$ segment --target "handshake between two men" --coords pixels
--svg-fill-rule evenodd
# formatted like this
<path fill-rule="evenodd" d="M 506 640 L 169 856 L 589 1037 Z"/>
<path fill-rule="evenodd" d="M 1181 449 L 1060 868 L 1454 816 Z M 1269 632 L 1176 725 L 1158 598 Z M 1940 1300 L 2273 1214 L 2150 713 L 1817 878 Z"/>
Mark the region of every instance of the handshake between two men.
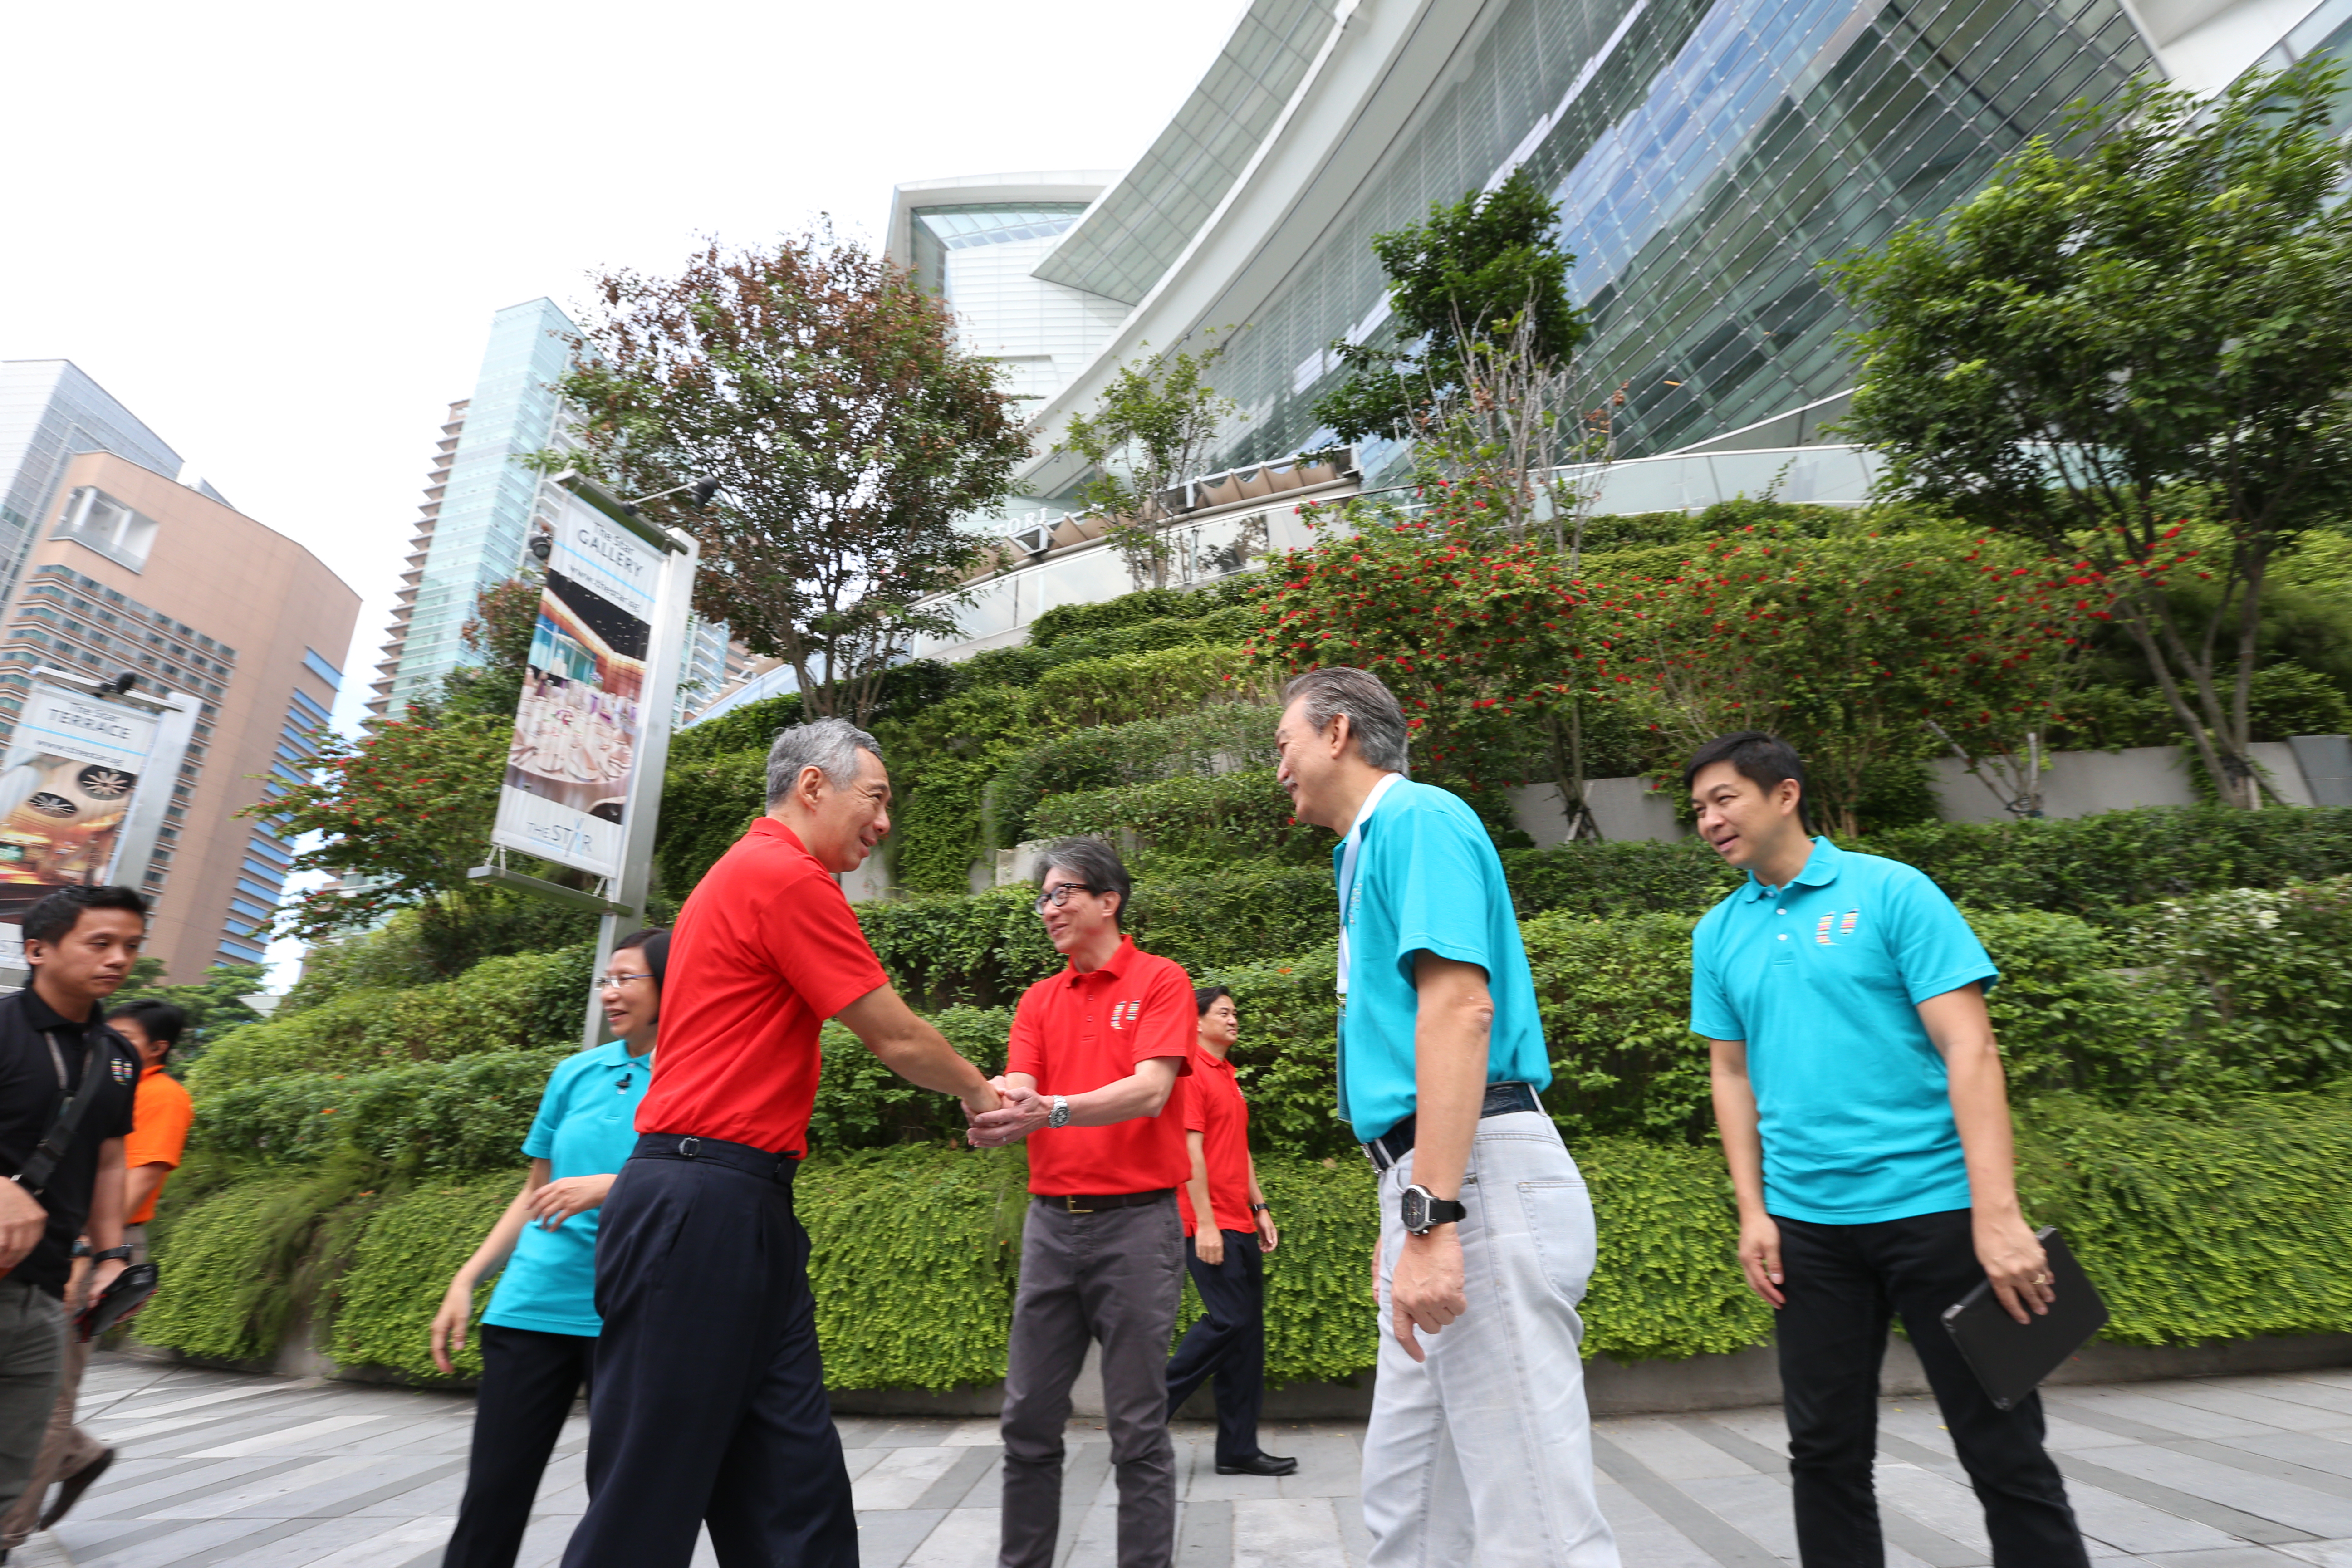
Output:
<path fill-rule="evenodd" d="M 1041 1128 L 1069 1126 L 1103 1126 L 1159 1114 L 1173 1089 L 1181 1068 L 1177 1058 L 1156 1058 L 1138 1063 L 1132 1075 L 1079 1095 L 1042 1095 L 1032 1074 L 1011 1072 L 989 1080 L 1001 1103 L 996 1109 L 975 1112 L 966 1101 L 969 1142 L 980 1148 L 1009 1147 Z"/>

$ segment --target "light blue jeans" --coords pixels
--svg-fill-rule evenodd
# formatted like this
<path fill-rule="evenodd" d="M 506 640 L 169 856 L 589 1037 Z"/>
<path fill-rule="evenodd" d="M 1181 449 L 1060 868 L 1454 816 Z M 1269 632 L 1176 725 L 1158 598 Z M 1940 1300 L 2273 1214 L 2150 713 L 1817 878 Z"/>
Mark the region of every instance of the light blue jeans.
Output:
<path fill-rule="evenodd" d="M 1517 1111 L 1480 1121 L 1462 1195 L 1469 1215 L 1460 1225 L 1467 1313 L 1435 1334 L 1418 1334 L 1427 1360 L 1414 1363 L 1390 1331 L 1391 1277 L 1402 1241 L 1399 1195 L 1413 1179 L 1411 1154 L 1381 1176 L 1380 1346 L 1374 1404 L 1364 1447 L 1362 1498 L 1372 1568 L 1465 1568 L 1475 1560 L 1479 1568 L 1617 1568 L 1618 1550 L 1596 1500 L 1577 1309 L 1596 1260 L 1595 1227 L 1585 1182 L 1548 1116 Z"/>

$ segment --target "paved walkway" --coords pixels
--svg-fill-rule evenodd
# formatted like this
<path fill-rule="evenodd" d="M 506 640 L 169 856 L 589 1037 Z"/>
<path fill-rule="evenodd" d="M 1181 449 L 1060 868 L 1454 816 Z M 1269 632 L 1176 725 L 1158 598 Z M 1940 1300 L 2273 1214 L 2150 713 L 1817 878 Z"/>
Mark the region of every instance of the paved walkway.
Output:
<path fill-rule="evenodd" d="M 459 1395 L 171 1369 L 104 1355 L 90 1369 L 84 1418 L 124 1456 L 57 1533 L 37 1537 L 10 1563 L 88 1568 L 435 1568 L 461 1490 L 471 1402 Z M 2053 1437 L 2100 1568 L 2144 1563 L 2165 1568 L 2352 1568 L 2352 1368 L 2310 1373 L 2060 1389 L 2048 1395 Z M 1603 1500 L 1629 1568 L 1770 1568 L 1793 1557 L 1780 1415 L 1770 1408 L 1598 1422 Z M 1279 1482 L 1214 1475 L 1205 1423 L 1177 1427 L 1182 1493 L 1179 1568 L 1357 1568 L 1365 1544 L 1355 1500 L 1360 1426 L 1329 1422 L 1270 1427 L 1266 1446 L 1301 1458 L 1300 1473 Z M 995 1556 L 998 1451 L 993 1422 L 846 1417 L 840 1422 L 861 1514 L 864 1568 L 986 1568 Z M 1963 1568 L 1990 1562 L 1980 1520 L 1930 1402 L 1905 1399 L 1884 1405 L 1878 1477 L 1894 1568 Z M 1075 1423 L 1062 1553 L 1066 1568 L 1110 1568 L 1113 1510 L 1107 1443 L 1097 1426 Z M 583 1421 L 574 1418 L 544 1484 L 521 1568 L 555 1563 L 583 1504 Z"/>

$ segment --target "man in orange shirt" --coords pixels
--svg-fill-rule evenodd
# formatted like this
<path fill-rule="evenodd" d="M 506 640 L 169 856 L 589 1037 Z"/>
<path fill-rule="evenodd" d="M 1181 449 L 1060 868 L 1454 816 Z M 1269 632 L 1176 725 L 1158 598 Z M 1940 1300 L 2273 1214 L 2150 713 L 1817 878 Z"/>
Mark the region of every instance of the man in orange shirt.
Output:
<path fill-rule="evenodd" d="M 133 1261 L 145 1261 L 144 1234 L 167 1180 L 182 1160 L 194 1116 L 193 1100 L 184 1087 L 163 1069 L 186 1028 L 186 1015 L 178 1006 L 153 999 L 130 1002 L 109 1012 L 108 1024 L 140 1053 L 143 1067 L 136 1092 L 133 1131 L 125 1140 L 126 1194 L 125 1241 L 133 1247 Z"/>
<path fill-rule="evenodd" d="M 145 1261 L 144 1230 L 166 1180 L 181 1161 L 193 1118 L 193 1102 L 185 1088 L 163 1072 L 163 1062 L 186 1028 L 185 1012 L 173 1005 L 152 1000 L 128 1003 L 109 1012 L 106 1025 L 135 1048 L 143 1065 L 134 1100 L 132 1131 L 124 1138 L 125 1187 L 123 1242 L 131 1247 L 131 1261 Z M 79 1388 L 91 1349 L 68 1320 L 63 1374 L 30 1485 L 0 1521 L 0 1557 L 20 1546 L 35 1531 L 54 1527 L 110 1465 L 117 1454 L 75 1424 Z M 56 1500 L 43 1512 L 41 1504 L 52 1483 L 58 1486 Z M 87 1263 L 76 1258 L 75 1283 L 87 1273 Z"/>

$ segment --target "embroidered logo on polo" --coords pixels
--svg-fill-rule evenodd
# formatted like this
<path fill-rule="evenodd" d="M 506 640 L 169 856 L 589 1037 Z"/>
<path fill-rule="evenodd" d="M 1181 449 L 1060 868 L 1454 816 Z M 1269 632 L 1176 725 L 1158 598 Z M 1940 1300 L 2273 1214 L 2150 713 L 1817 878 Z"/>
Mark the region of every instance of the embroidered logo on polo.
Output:
<path fill-rule="evenodd" d="M 1139 999 L 1115 1003 L 1110 1015 L 1109 1026 L 1114 1030 L 1123 1030 L 1127 1023 L 1139 1019 L 1142 1004 Z"/>
<path fill-rule="evenodd" d="M 1816 942 L 1822 945 L 1835 945 L 1832 934 L 1833 926 L 1839 937 L 1851 936 L 1856 929 L 1860 913 L 1857 908 L 1844 912 L 1842 917 L 1833 913 L 1825 913 L 1820 917 L 1816 928 Z"/>
<path fill-rule="evenodd" d="M 119 1057 L 114 1057 L 110 1063 L 110 1071 L 115 1081 L 120 1085 L 127 1085 L 131 1081 L 136 1070 L 131 1063 Z"/>

